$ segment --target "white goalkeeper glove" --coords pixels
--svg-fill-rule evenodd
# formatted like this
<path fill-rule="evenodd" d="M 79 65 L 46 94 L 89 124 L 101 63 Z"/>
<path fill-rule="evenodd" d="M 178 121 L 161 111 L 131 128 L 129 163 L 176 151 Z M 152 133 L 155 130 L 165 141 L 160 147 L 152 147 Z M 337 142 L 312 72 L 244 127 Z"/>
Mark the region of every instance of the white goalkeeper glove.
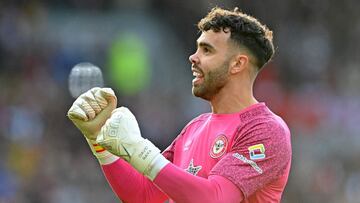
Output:
<path fill-rule="evenodd" d="M 138 124 L 134 115 L 125 107 L 121 107 L 114 110 L 110 118 L 106 122 L 97 138 L 97 142 L 107 150 L 130 163 L 135 169 L 149 178 L 149 179 L 154 180 L 159 171 L 170 162 L 160 154 L 160 150 L 153 144 L 149 140 L 142 138 Z"/>
<path fill-rule="evenodd" d="M 114 92 L 111 88 L 102 88 L 96 87 L 89 90 L 78 97 L 70 108 L 67 114 L 69 118 L 82 133 L 86 138 L 94 155 L 96 156 L 101 164 L 108 164 L 113 162 L 119 158 L 108 152 L 103 148 L 96 143 L 96 138 L 107 119 L 111 116 L 111 112 L 116 108 L 117 103 L 117 99 Z"/>

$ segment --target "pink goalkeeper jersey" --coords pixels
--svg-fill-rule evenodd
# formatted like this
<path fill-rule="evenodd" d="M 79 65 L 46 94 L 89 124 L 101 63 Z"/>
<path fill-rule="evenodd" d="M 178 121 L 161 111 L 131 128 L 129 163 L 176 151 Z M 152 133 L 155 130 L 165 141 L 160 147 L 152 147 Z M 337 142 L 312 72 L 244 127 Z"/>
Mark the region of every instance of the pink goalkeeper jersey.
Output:
<path fill-rule="evenodd" d="M 281 196 L 286 184 L 290 170 L 291 158 L 291 153 L 290 132 L 287 126 L 283 120 L 268 109 L 264 103 L 259 103 L 249 107 L 238 113 L 230 114 L 214 114 L 210 113 L 201 115 L 188 124 L 174 141 L 163 153 L 164 156 L 176 165 L 194 175 L 206 178 L 212 175 L 219 175 L 225 177 L 236 185 L 242 192 L 245 198 L 242 202 L 280 202 Z"/>

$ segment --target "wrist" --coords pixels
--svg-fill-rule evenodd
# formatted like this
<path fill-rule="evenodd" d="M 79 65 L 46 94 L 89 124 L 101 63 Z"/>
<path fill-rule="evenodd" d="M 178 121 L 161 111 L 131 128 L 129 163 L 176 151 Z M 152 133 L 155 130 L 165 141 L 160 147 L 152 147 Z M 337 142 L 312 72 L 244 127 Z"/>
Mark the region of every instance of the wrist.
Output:
<path fill-rule="evenodd" d="M 158 154 L 145 172 L 144 175 L 148 177 L 151 181 L 153 181 L 161 170 L 168 164 L 171 162 L 165 158 L 162 154 Z"/>
<path fill-rule="evenodd" d="M 92 152 L 97 159 L 101 165 L 107 165 L 112 163 L 119 159 L 120 158 L 116 156 L 111 153 L 104 148 L 95 141 L 88 139 L 86 139 L 89 145 Z"/>
<path fill-rule="evenodd" d="M 134 154 L 131 158 L 130 160 L 130 164 L 141 173 L 149 178 L 150 180 L 154 180 L 155 178 L 162 168 L 166 166 L 169 162 L 166 158 L 161 155 L 160 151 L 153 143 L 146 139 L 144 139 L 138 143 L 137 144 L 137 148 Z"/>

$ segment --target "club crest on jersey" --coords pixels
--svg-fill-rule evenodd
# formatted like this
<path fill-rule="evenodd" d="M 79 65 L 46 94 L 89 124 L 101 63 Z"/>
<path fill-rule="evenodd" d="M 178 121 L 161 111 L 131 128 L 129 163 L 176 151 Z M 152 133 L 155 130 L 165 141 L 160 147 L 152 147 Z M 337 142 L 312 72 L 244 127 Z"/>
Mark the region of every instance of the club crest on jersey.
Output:
<path fill-rule="evenodd" d="M 251 160 L 257 160 L 265 158 L 265 148 L 263 144 L 259 144 L 251 146 L 247 149 L 249 150 L 249 155 Z"/>
<path fill-rule="evenodd" d="M 210 155 L 213 158 L 218 158 L 225 154 L 226 151 L 228 146 L 228 140 L 226 136 L 222 134 L 220 134 L 214 141 L 212 145 L 211 144 Z"/>

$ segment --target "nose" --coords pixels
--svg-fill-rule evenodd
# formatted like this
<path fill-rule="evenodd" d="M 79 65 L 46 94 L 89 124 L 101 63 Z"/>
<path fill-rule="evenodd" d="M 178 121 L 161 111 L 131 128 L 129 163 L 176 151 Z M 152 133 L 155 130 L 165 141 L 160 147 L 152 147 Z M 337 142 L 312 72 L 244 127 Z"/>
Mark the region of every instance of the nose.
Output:
<path fill-rule="evenodd" d="M 199 60 L 196 54 L 196 53 L 193 54 L 189 56 L 189 61 L 193 64 L 197 64 Z"/>

